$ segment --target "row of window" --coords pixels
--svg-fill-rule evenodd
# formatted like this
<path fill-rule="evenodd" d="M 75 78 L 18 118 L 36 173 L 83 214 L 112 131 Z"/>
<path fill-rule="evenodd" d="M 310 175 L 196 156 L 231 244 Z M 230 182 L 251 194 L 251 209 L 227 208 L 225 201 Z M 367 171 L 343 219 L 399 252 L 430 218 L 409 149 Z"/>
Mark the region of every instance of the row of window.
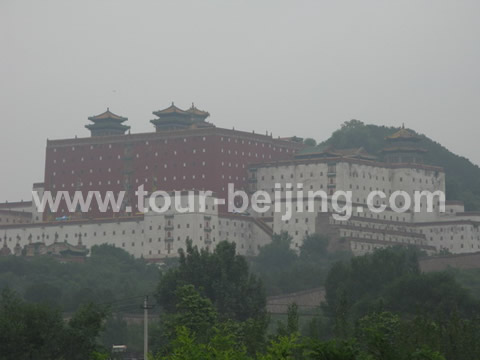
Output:
<path fill-rule="evenodd" d="M 105 182 L 100 181 L 96 182 L 95 183 L 90 181 L 87 186 L 92 186 L 96 185 L 100 186 L 105 185 L 111 185 L 115 183 L 118 185 L 122 183 L 121 182 L 120 180 L 115 181 L 112 183 L 113 182 L 109 180 Z M 83 187 L 85 184 L 82 182 L 76 183 L 78 184 L 72 183 L 71 182 L 70 187 L 74 188 L 77 187 Z M 182 179 L 183 180 L 187 180 L 187 176 L 183 175 L 185 176 L 179 177 L 173 176 L 172 179 L 174 181 Z M 68 184 L 58 184 L 59 187 L 62 188 L 68 187 Z M 205 174 L 201 174 L 197 178 L 205 179 L 206 175 Z M 55 189 L 57 188 L 57 184 L 53 183 L 51 188 Z M 198 176 L 194 175 L 191 175 L 191 177 L 194 181 L 197 177 Z M 138 179 L 135 179 L 135 183 L 140 183 L 141 179 L 136 178 Z M 145 177 L 144 182 L 145 183 L 149 183 L 149 179 Z M 168 181 L 168 177 L 163 177 L 163 181 Z M 239 180 L 239 177 L 237 175 L 236 180 Z M 153 179 L 157 181 L 159 180 L 157 179 Z M 231 179 L 231 175 L 229 178 Z"/>
<path fill-rule="evenodd" d="M 91 150 L 98 148 L 108 147 L 108 149 L 112 149 L 112 144 L 97 144 L 95 145 L 90 145 L 89 148 Z M 77 147 L 73 146 L 71 147 L 71 151 L 75 151 Z M 164 139 L 166 140 L 163 140 L 164 144 L 168 144 L 168 139 Z M 149 141 L 145 141 L 145 145 L 147 145 L 147 147 L 150 143 Z M 53 148 L 53 152 L 57 153 L 57 148 Z M 187 138 L 185 138 L 184 137 L 183 142 L 187 142 Z M 205 141 L 206 141 L 206 137 L 203 137 L 202 140 Z M 180 141 L 180 139 L 175 139 L 178 141 Z M 67 149 L 65 148 L 59 148 L 62 149 Z"/>
<path fill-rule="evenodd" d="M 13 219 L 6 217 L 8 218 L 2 219 L 4 218 L 0 218 L 0 224 L 5 223 L 10 223 L 10 220 L 12 220 L 11 222 L 14 224 L 18 223 L 21 224 L 26 223 L 30 223 L 31 221 L 25 219 L 19 218 L 13 218 Z"/>
<path fill-rule="evenodd" d="M 318 179 L 318 177 L 312 172 L 310 172 L 310 178 L 313 178 Z M 284 174 L 280 174 L 279 178 L 280 180 L 284 180 L 286 175 Z M 289 178 L 294 180 L 295 176 L 292 172 L 289 177 Z M 322 170 L 319 174 L 320 178 L 321 177 L 325 176 Z M 299 177 L 300 178 L 304 178 L 304 174 L 300 172 Z M 265 181 L 265 175 L 262 175 L 261 178 L 262 181 Z M 275 180 L 275 175 L 271 175 L 271 180 Z M 403 183 L 403 177 L 399 177 L 399 181 Z M 255 173 L 252 173 L 252 179 L 255 179 Z M 418 182 L 422 184 L 422 179 L 420 178 Z M 412 182 L 416 182 L 415 178 L 412 178 Z M 432 179 L 430 184 L 434 184 L 434 180 Z M 350 177 L 357 177 L 351 174 L 350 174 Z M 385 181 L 385 177 L 382 177 L 383 181 Z M 427 184 L 427 179 L 425 179 L 425 183 Z M 350 188 L 352 188 L 352 184 L 350 184 Z M 360 185 L 357 185 L 357 190 L 359 186 Z M 376 176 L 376 177 L 378 181 L 378 176 Z M 333 171 L 332 173 L 329 174 L 333 174 Z M 365 179 L 365 174 L 364 177 Z"/>
<path fill-rule="evenodd" d="M 206 162 L 202 160 L 201 164 L 202 166 L 206 166 Z M 195 167 L 197 164 L 196 162 L 192 162 L 190 165 Z M 80 173 L 78 174 L 84 174 L 84 170 L 80 170 L 76 172 Z M 96 170 L 100 173 L 103 171 L 103 167 Z M 111 173 L 112 172 L 112 168 L 107 168 L 107 172 Z M 169 164 L 165 164 L 164 163 L 163 168 L 167 169 Z M 93 174 L 94 170 L 95 169 L 89 169 L 88 172 Z M 149 170 L 149 166 L 145 164 L 145 170 Z M 117 168 L 116 170 L 120 172 L 124 169 L 122 168 Z M 183 163 L 183 167 L 185 168 L 188 166 L 187 163 Z M 76 173 L 75 170 L 71 170 L 72 175 Z M 174 163 L 172 167 L 176 168 L 177 163 Z M 52 175 L 55 176 L 57 175 L 57 172 L 53 172 Z M 159 167 L 155 163 L 154 168 L 156 169 Z M 65 174 L 65 170 L 62 170 L 62 174 Z M 235 167 L 238 167 L 238 164 L 235 164 Z M 242 165 L 242 169 L 246 166 Z M 223 161 L 222 163 L 222 167 L 224 165 Z M 230 165 L 228 166 L 231 166 L 231 162 Z"/>
<path fill-rule="evenodd" d="M 460 240 L 464 240 L 464 235 L 461 235 L 460 238 Z M 454 236 L 452 236 L 451 235 L 450 240 L 455 240 Z M 440 240 L 442 241 L 444 240 L 443 236 L 440 236 Z M 480 237 L 479 235 L 476 239 L 476 240 L 480 241 Z M 430 237 L 430 241 L 433 241 L 434 239 L 434 237 Z M 475 237 L 471 236 L 471 240 L 474 240 L 474 238 Z"/>
<path fill-rule="evenodd" d="M 100 148 L 106 146 L 110 149 L 112 148 L 112 144 L 93 144 L 89 147 L 91 151 L 96 148 Z M 190 139 L 196 140 L 200 137 L 194 137 L 190 138 L 183 138 L 170 139 L 171 142 L 177 142 L 182 141 L 185 143 Z M 252 142 L 251 140 L 245 140 L 240 140 L 241 144 L 249 143 L 247 145 L 252 145 L 258 146 L 259 142 L 257 141 Z M 232 138 L 228 137 L 221 137 L 221 141 L 231 142 Z M 169 139 L 164 139 L 163 141 L 164 145 L 169 143 Z M 234 143 L 239 143 L 239 138 L 234 138 Z M 144 145 L 150 145 L 150 141 L 146 140 Z M 260 142 L 262 147 L 265 147 L 266 142 Z M 73 145 L 70 150 L 74 151 L 77 149 Z M 268 148 L 272 148 L 272 144 L 268 142 Z M 206 141 L 206 137 L 202 137 L 202 141 Z M 57 152 L 57 148 L 53 148 L 53 152 Z M 275 151 L 277 147 L 273 146 L 273 150 Z M 162 140 L 156 140 L 153 142 L 158 142 Z M 279 147 L 280 151 L 284 148 Z M 288 152 L 289 150 L 287 147 L 286 151 Z"/>

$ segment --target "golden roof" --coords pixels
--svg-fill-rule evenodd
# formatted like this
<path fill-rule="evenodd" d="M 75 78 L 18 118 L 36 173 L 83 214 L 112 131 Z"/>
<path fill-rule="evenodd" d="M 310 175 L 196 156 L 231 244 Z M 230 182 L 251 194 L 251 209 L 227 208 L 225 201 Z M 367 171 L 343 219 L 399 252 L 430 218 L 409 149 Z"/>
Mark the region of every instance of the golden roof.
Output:
<path fill-rule="evenodd" d="M 208 112 L 200 110 L 194 106 L 194 103 L 192 103 L 192 105 L 187 111 L 189 114 L 202 117 L 207 117 L 211 115 Z"/>
<path fill-rule="evenodd" d="M 391 152 L 420 152 L 425 153 L 429 151 L 427 150 L 422 148 L 416 147 L 390 147 L 382 149 L 382 152 L 386 153 Z"/>
<path fill-rule="evenodd" d="M 361 157 L 366 158 L 375 159 L 376 157 L 370 154 L 362 147 L 358 148 L 338 149 L 334 149 L 333 152 L 338 154 L 344 157 Z"/>
<path fill-rule="evenodd" d="M 115 120 L 123 122 L 128 120 L 128 118 L 117 115 L 113 113 L 107 107 L 107 111 L 104 112 L 104 113 L 94 116 L 89 117 L 88 119 L 92 121 L 103 120 Z"/>
<path fill-rule="evenodd" d="M 160 117 L 160 116 L 165 115 L 188 115 L 190 114 L 186 111 L 182 110 L 174 105 L 173 101 L 171 105 L 167 108 L 162 110 L 154 111 L 153 114 Z"/>
<path fill-rule="evenodd" d="M 358 148 L 336 149 L 332 146 L 328 146 L 322 150 L 318 150 L 316 149 L 312 151 L 307 150 L 299 153 L 295 155 L 296 158 L 315 157 L 334 157 L 353 158 L 370 160 L 374 160 L 377 158 L 370 154 L 362 147 Z"/>
<path fill-rule="evenodd" d="M 393 140 L 402 139 L 413 140 L 413 139 L 417 140 L 419 139 L 417 135 L 412 131 L 407 129 L 402 125 L 402 128 L 387 138 L 388 139 Z"/>

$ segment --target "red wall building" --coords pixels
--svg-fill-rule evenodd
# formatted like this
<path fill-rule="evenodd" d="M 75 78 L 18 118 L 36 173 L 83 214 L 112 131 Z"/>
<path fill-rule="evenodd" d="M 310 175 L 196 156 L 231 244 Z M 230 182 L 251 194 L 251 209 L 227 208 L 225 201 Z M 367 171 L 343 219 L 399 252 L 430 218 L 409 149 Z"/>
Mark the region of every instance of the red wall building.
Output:
<path fill-rule="evenodd" d="M 45 175 L 45 190 L 54 194 L 60 191 L 68 191 L 73 197 L 73 192 L 81 190 L 85 197 L 87 192 L 95 190 L 102 192 L 111 191 L 117 193 L 123 190 L 127 191 L 125 206 L 132 206 L 132 213 L 136 212 L 136 199 L 132 195 L 142 183 L 147 191 L 163 190 L 167 191 L 196 189 L 213 191 L 217 196 L 226 198 L 228 183 L 234 183 L 236 189 L 247 189 L 247 169 L 249 164 L 288 159 L 303 146 L 301 142 L 287 139 L 275 139 L 271 136 L 219 128 L 204 120 L 210 115 L 193 107 L 186 111 L 180 109 L 173 105 L 168 108 L 153 113 L 159 118 L 151 121 L 155 125 L 156 131 L 151 133 L 125 134 L 129 127 L 122 124 L 128 119 L 114 114 L 108 110 L 102 114 L 88 118 L 94 123 L 86 126 L 92 133 L 92 137 L 47 141 Z M 91 218 L 112 217 L 114 212 L 100 213 L 96 206 L 92 206 L 88 214 L 69 214 L 66 206 L 63 202 L 57 213 L 45 212 L 45 220 L 51 220 L 59 216 L 86 217 Z"/>

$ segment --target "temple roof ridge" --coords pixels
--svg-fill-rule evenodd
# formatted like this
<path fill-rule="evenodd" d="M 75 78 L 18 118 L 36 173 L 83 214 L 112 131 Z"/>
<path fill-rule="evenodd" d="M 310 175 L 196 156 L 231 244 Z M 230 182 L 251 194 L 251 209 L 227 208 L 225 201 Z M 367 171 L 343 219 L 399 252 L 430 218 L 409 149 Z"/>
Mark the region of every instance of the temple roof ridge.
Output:
<path fill-rule="evenodd" d="M 190 108 L 186 111 L 189 113 L 196 116 L 200 116 L 205 118 L 209 116 L 210 116 L 209 112 L 201 110 L 196 107 L 195 106 L 193 102 Z"/>
<path fill-rule="evenodd" d="M 120 122 L 124 122 L 128 120 L 128 118 L 127 117 L 123 117 L 116 114 L 115 114 L 109 110 L 108 106 L 106 111 L 98 115 L 88 117 L 88 119 L 94 122 L 98 121 L 107 120 L 112 120 Z"/>
<path fill-rule="evenodd" d="M 406 127 L 402 123 L 402 127 L 397 131 L 391 135 L 386 138 L 388 140 L 420 140 L 419 136 L 412 130 L 404 128 Z"/>
<path fill-rule="evenodd" d="M 186 111 L 181 109 L 175 105 L 173 101 L 172 101 L 171 105 L 168 107 L 164 109 L 151 112 L 155 115 L 159 117 L 167 115 L 183 115 L 187 116 L 189 113 Z"/>

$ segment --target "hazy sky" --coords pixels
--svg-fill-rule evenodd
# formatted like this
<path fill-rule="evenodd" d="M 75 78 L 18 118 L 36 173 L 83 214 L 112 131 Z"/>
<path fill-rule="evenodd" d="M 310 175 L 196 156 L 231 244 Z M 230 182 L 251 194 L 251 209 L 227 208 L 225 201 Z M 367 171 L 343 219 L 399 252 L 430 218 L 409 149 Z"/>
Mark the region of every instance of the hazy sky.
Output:
<path fill-rule="evenodd" d="M 32 183 L 43 181 L 46 139 L 88 136 L 87 117 L 103 112 L 108 105 L 114 113 L 128 117 L 132 132 L 153 131 L 151 111 L 166 108 L 173 100 L 180 107 L 188 107 L 192 102 L 211 113 L 210 121 L 221 127 L 260 132 L 272 131 L 275 136 L 296 135 L 324 140 L 345 121 L 353 118 L 379 125 L 404 125 L 426 135 L 480 165 L 479 139 L 480 131 L 480 2 L 452 0 L 376 1 L 258 1 L 38 1 L 0 0 L 0 119 L 2 125 L 0 143 L 0 201 L 29 199 Z"/>

